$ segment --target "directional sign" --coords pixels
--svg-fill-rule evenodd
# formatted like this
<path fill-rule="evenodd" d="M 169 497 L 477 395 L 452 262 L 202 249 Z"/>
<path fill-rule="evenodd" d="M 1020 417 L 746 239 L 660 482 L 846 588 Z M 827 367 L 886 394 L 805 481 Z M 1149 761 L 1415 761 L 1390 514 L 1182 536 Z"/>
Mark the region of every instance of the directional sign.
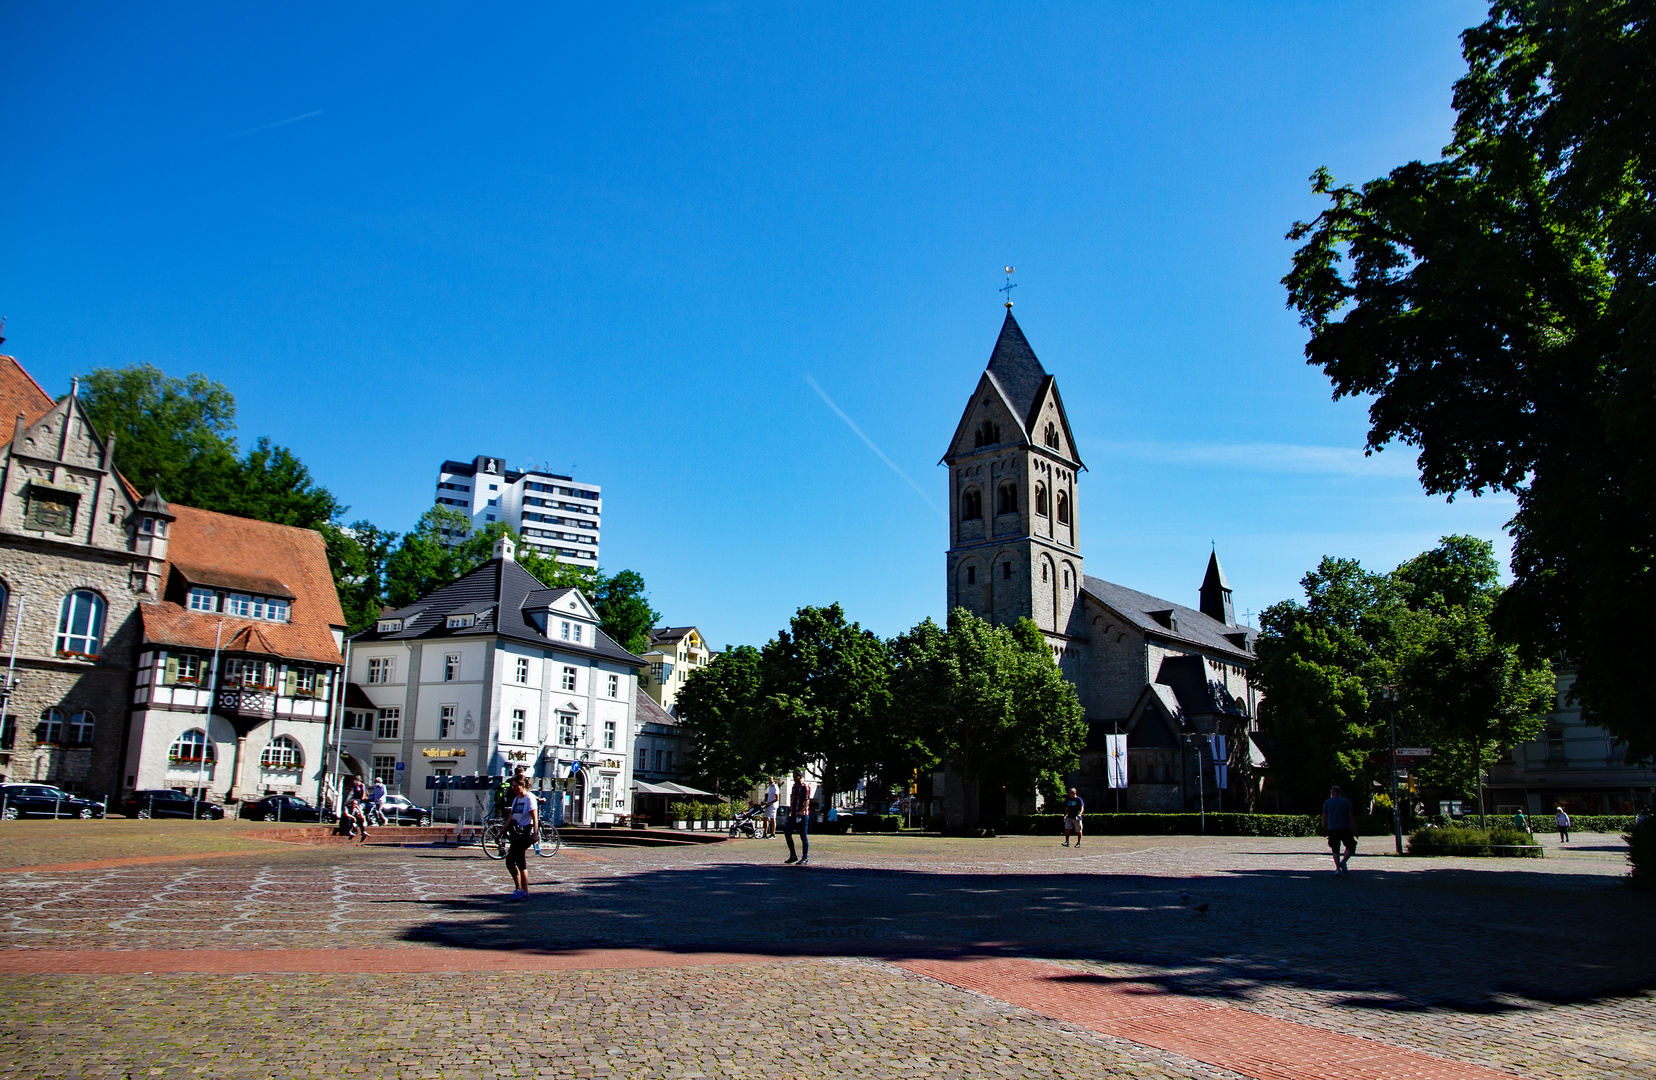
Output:
<path fill-rule="evenodd" d="M 1431 756 L 1432 752 L 1431 748 L 1398 748 L 1395 752 L 1396 756 L 1400 758 L 1427 758 Z"/>

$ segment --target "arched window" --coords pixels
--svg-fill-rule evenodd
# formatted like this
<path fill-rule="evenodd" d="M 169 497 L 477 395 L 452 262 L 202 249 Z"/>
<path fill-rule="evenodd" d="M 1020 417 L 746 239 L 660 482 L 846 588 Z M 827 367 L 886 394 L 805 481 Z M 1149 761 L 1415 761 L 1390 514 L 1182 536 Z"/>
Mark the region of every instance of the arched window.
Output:
<path fill-rule="evenodd" d="M 6 621 L 9 614 L 9 590 L 4 583 L 0 583 L 0 641 L 4 640 Z"/>
<path fill-rule="evenodd" d="M 89 711 L 80 711 L 75 713 L 70 717 L 68 731 L 68 744 L 74 746 L 87 747 L 92 745 L 95 732 L 95 718 L 93 713 Z"/>
<path fill-rule="evenodd" d="M 1058 432 L 1055 423 L 1049 422 L 1045 425 L 1044 434 L 1044 441 L 1046 446 L 1050 448 L 1059 448 Z"/>
<path fill-rule="evenodd" d="M 54 708 L 43 710 L 35 734 L 36 744 L 42 746 L 60 746 L 63 738 L 64 718 L 62 712 Z"/>
<path fill-rule="evenodd" d="M 1043 559 L 1041 566 L 1041 578 L 1044 583 L 1049 580 L 1048 564 Z"/>
<path fill-rule="evenodd" d="M 1048 513 L 1048 494 L 1047 489 L 1044 484 L 1037 483 L 1035 497 L 1036 505 L 1036 513 L 1041 516 L 1046 516 Z"/>
<path fill-rule="evenodd" d="M 997 514 L 1017 513 L 1017 485 L 1013 483 L 1001 484 L 998 490 Z"/>
<path fill-rule="evenodd" d="M 105 602 L 102 597 L 88 590 L 78 590 L 67 595 L 62 602 L 56 648 L 58 653 L 91 656 L 97 656 L 101 650 L 105 611 Z"/>
<path fill-rule="evenodd" d="M 976 431 L 975 442 L 976 447 L 998 444 L 1000 440 L 1000 435 L 998 425 L 986 419 Z"/>
<path fill-rule="evenodd" d="M 189 729 L 181 734 L 173 743 L 169 749 L 169 762 L 180 763 L 205 763 L 210 764 L 216 761 L 216 749 L 208 740 L 205 732 L 200 729 Z"/>
<path fill-rule="evenodd" d="M 260 766 L 267 769 L 300 769 L 303 763 L 303 753 L 298 743 L 289 736 L 282 735 L 274 738 L 261 753 Z"/>
<path fill-rule="evenodd" d="M 961 503 L 962 507 L 961 519 L 965 521 L 982 519 L 981 493 L 975 488 L 967 490 L 963 495 Z"/>
<path fill-rule="evenodd" d="M 1056 497 L 1056 509 L 1058 523 L 1065 524 L 1070 524 L 1070 510 L 1069 499 L 1066 492 L 1060 490 Z"/>
<path fill-rule="evenodd" d="M 968 565 L 965 570 L 967 584 L 976 584 L 976 567 L 973 565 Z"/>

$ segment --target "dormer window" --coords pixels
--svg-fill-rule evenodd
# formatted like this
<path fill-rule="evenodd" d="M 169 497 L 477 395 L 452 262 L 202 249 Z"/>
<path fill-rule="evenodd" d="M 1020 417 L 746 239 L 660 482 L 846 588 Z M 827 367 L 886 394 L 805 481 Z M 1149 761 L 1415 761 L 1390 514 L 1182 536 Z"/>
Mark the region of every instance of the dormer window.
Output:
<path fill-rule="evenodd" d="M 382 633 L 391 633 L 400 632 L 403 627 L 403 621 L 400 619 L 384 619 L 377 622 L 377 632 Z"/>
<path fill-rule="evenodd" d="M 567 621 L 562 621 L 560 625 L 560 635 L 563 640 L 569 640 L 571 637 L 571 623 Z"/>
<path fill-rule="evenodd" d="M 154 534 L 156 530 L 155 527 L 156 523 L 154 518 L 145 517 L 140 520 L 140 533 L 148 535 Z"/>
<path fill-rule="evenodd" d="M 446 625 L 448 629 L 468 628 L 476 625 L 476 615 L 472 613 L 466 614 L 448 615 Z"/>
<path fill-rule="evenodd" d="M 218 594 L 213 590 L 200 587 L 193 587 L 189 590 L 188 599 L 188 606 L 190 610 L 205 612 L 216 612 L 219 608 L 219 601 Z"/>

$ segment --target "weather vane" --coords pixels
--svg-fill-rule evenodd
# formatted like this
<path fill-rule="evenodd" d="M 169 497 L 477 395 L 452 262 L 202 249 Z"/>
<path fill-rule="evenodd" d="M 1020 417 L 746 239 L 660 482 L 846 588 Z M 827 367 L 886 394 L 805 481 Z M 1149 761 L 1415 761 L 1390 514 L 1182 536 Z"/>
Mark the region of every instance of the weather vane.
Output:
<path fill-rule="evenodd" d="M 1006 294 L 1005 306 L 1009 313 L 1013 306 L 1013 302 L 1010 298 L 1010 290 L 1018 286 L 1011 281 L 1011 275 L 1015 272 L 1015 268 L 1011 266 L 1007 266 L 1004 268 L 1006 276 L 1006 284 L 1001 288 L 997 290 Z"/>

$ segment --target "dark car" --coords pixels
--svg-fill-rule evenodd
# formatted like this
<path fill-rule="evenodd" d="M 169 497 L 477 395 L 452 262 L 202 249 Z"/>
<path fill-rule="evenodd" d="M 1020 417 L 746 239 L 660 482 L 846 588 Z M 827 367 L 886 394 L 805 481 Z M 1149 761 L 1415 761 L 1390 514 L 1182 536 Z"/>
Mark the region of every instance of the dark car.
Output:
<path fill-rule="evenodd" d="M 211 819 L 218 820 L 225 816 L 224 807 L 193 798 L 185 793 L 169 789 L 147 789 L 134 792 L 123 801 L 121 812 L 130 818 L 160 818 L 165 817 Z"/>
<path fill-rule="evenodd" d="M 292 795 L 272 795 L 255 801 L 245 802 L 240 806 L 239 817 L 270 822 L 307 822 L 314 823 L 334 819 L 331 813 L 324 818 L 322 812 L 301 797 Z"/>
<path fill-rule="evenodd" d="M 0 817 L 10 820 L 26 816 L 85 818 L 102 818 L 106 811 L 102 804 L 74 796 L 52 785 L 32 783 L 0 783 Z"/>
<path fill-rule="evenodd" d="M 431 809 L 417 805 L 401 795 L 388 794 L 383 801 L 383 811 L 388 822 L 400 825 L 408 825 L 424 827 L 431 824 Z"/>

